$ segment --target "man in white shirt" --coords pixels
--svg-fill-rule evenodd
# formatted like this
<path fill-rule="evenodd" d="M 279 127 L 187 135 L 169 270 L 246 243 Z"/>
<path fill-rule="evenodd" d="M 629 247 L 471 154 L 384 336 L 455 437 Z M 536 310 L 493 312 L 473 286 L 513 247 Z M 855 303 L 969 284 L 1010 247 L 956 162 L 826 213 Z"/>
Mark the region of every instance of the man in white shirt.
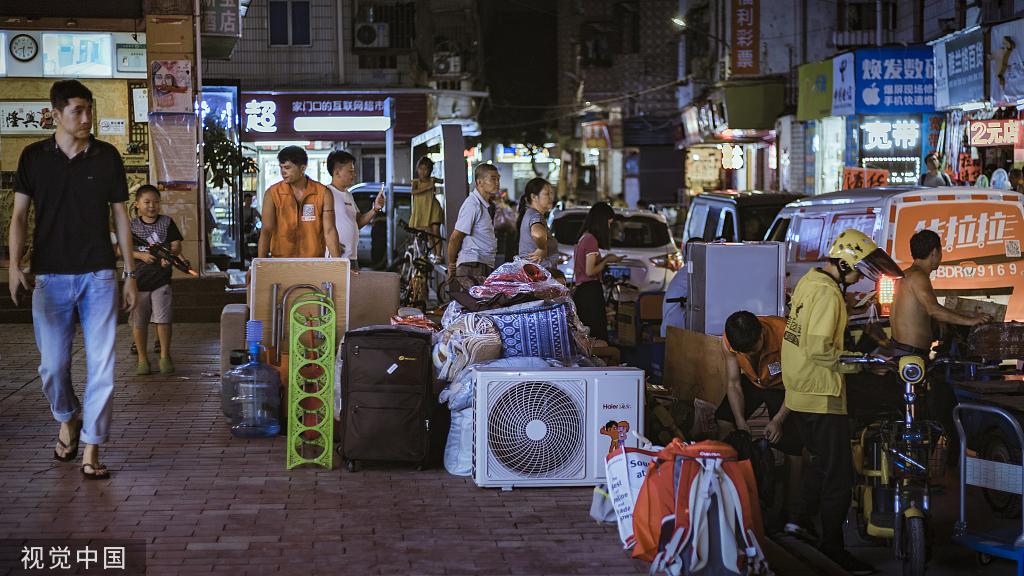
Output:
<path fill-rule="evenodd" d="M 383 187 L 376 197 L 372 208 L 361 215 L 348 188 L 356 181 L 355 156 L 345 151 L 337 150 L 330 153 L 327 159 L 328 170 L 332 177 L 332 182 L 327 186 L 334 196 L 336 226 L 342 247 L 342 257 L 357 261 L 359 229 L 370 223 L 376 214 L 383 211 L 385 204 L 385 197 Z"/>

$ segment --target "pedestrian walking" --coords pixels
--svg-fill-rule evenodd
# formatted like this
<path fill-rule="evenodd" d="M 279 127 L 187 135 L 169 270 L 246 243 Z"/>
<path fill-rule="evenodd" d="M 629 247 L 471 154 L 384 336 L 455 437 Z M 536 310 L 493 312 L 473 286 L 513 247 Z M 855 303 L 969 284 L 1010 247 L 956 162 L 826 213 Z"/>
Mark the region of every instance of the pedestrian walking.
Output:
<path fill-rule="evenodd" d="M 173 219 L 160 213 L 161 201 L 159 189 L 147 183 L 136 191 L 136 209 L 139 215 L 130 222 L 135 248 L 133 255 L 136 273 L 136 283 L 139 290 L 137 304 L 129 316 L 138 360 L 136 375 L 150 375 L 150 367 L 146 350 L 148 339 L 148 327 L 150 323 L 155 324 L 159 346 L 159 369 L 161 374 L 167 375 L 175 373 L 171 353 L 172 290 L 171 285 L 172 269 L 169 260 L 157 258 L 148 251 L 149 245 L 157 243 L 166 246 L 176 257 L 181 254 L 183 236 Z"/>
<path fill-rule="evenodd" d="M 35 337 L 40 356 L 39 371 L 42 387 L 54 418 L 61 423 L 54 458 L 65 463 L 76 459 L 81 441 L 85 444 L 81 472 L 86 479 L 108 479 L 111 473 L 99 460 L 99 446 L 109 439 L 114 381 L 114 352 L 118 298 L 115 255 L 108 230 L 112 215 L 121 254 L 132 253 L 130 224 L 125 204 L 129 197 L 124 164 L 115 147 L 92 136 L 93 98 L 91 91 L 77 80 L 55 81 L 49 93 L 56 130 L 54 136 L 26 147 L 20 157 L 14 183 L 14 203 L 9 235 L 10 256 L 9 287 L 13 302 L 19 303 L 21 295 L 33 289 L 33 285 L 18 265 L 23 255 L 29 205 L 35 205 L 31 271 L 35 276 L 32 308 Z M 76 311 L 81 322 L 86 355 L 87 378 L 83 404 L 76 395 L 71 382 L 71 351 L 75 330 L 74 316 Z M 123 304 L 128 311 L 135 308 L 137 293 L 133 260 L 125 258 Z"/>

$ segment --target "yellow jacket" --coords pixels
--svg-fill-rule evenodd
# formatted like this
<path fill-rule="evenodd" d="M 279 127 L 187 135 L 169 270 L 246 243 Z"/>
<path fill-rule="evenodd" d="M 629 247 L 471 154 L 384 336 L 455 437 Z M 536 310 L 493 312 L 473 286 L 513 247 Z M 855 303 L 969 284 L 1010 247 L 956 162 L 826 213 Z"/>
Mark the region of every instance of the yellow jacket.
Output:
<path fill-rule="evenodd" d="M 847 313 L 844 299 L 837 282 L 821 270 L 816 269 L 807 273 L 798 283 L 792 296 L 782 348 L 781 360 L 785 379 L 785 404 L 790 410 L 810 413 L 847 414 L 845 383 L 839 358 L 843 353 L 843 339 L 847 321 Z"/>

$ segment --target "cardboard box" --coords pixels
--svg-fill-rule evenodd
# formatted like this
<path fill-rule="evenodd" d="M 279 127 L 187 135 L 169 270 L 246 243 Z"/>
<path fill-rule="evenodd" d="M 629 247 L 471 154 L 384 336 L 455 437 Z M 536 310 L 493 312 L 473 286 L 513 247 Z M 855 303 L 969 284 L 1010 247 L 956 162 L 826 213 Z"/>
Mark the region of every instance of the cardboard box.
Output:
<path fill-rule="evenodd" d="M 717 406 L 725 396 L 726 385 L 725 362 L 725 352 L 722 346 L 721 338 L 675 327 L 669 327 L 667 331 L 664 376 L 663 384 L 671 390 L 676 397 L 687 401 L 698 398 Z"/>
<path fill-rule="evenodd" d="M 193 18 L 189 16 L 149 15 L 146 21 L 146 40 L 149 60 L 160 59 L 153 55 L 158 53 L 171 54 L 195 54 L 195 47 Z"/>

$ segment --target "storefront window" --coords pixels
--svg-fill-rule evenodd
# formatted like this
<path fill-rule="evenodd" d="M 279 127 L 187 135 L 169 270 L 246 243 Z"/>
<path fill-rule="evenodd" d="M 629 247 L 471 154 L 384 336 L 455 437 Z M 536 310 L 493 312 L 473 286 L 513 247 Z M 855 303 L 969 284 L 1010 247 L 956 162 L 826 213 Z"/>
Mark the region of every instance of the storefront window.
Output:
<path fill-rule="evenodd" d="M 844 160 L 845 124 L 844 117 L 829 117 L 819 120 L 819 129 L 814 137 L 818 140 L 818 148 L 815 158 L 815 167 L 816 173 L 814 194 L 821 194 L 841 190 L 841 178 Z"/>
<path fill-rule="evenodd" d="M 240 215 L 243 209 L 240 167 L 229 177 L 215 183 L 216 178 L 209 179 L 206 184 L 206 203 L 204 214 L 207 232 L 207 247 L 208 259 L 213 261 L 222 269 L 241 262 L 241 253 L 247 231 L 242 230 L 242 219 Z M 222 146 L 214 146 L 212 140 L 226 141 L 238 145 L 237 102 L 237 88 L 232 86 L 203 86 L 200 113 L 204 128 L 204 155 L 214 154 L 226 149 Z"/>

